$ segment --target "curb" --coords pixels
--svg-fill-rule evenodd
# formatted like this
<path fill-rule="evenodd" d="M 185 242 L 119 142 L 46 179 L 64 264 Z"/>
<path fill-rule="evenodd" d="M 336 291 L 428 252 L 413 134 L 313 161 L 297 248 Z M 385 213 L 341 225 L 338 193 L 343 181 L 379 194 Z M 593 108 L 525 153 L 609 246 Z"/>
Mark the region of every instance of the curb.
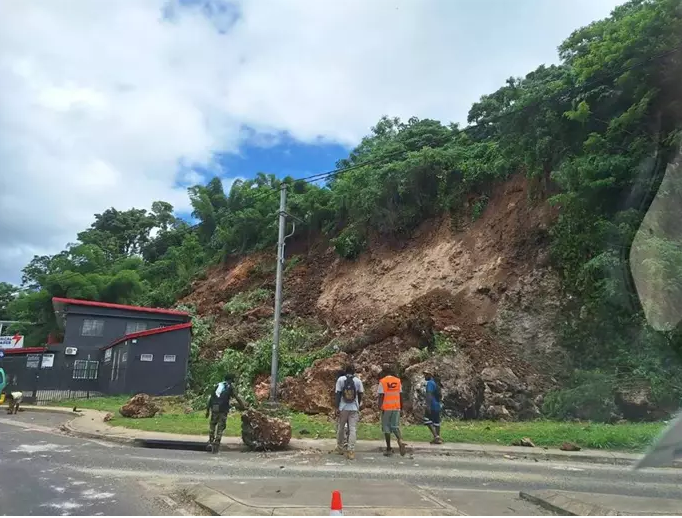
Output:
<path fill-rule="evenodd" d="M 62 429 L 70 435 L 83 438 L 101 440 L 124 445 L 135 445 L 135 438 L 123 437 L 104 433 L 92 432 L 87 432 L 78 429 L 72 426 L 73 422 L 80 416 L 78 416 L 62 425 Z"/>
<path fill-rule="evenodd" d="M 258 506 L 246 504 L 202 484 L 188 490 L 189 497 L 200 507 L 214 516 L 302 516 L 324 516 L 329 514 L 329 507 L 313 506 L 283 506 L 269 505 Z M 443 506 L 439 503 L 442 507 L 422 509 L 418 508 L 410 509 L 410 515 L 421 516 L 458 516 L 460 513 L 450 506 Z M 350 508 L 351 514 L 378 516 L 397 516 L 397 509 L 388 507 L 357 507 Z"/>
<path fill-rule="evenodd" d="M 517 459 L 571 462 L 624 466 L 631 466 L 640 458 L 636 455 L 622 454 L 617 452 L 593 453 L 587 452 L 567 453 L 556 451 L 550 451 L 539 448 L 527 448 L 522 451 L 514 450 L 487 450 L 485 445 L 472 445 L 471 447 L 463 446 L 456 449 L 438 449 L 434 447 L 414 446 L 408 446 L 408 452 L 414 454 L 455 457 L 462 456 L 475 456 L 493 458 L 505 458 L 511 460 Z M 135 445 L 140 440 L 150 439 L 151 437 L 115 434 L 114 429 L 119 428 L 127 431 L 131 430 L 124 427 L 115 427 L 102 423 L 111 431 L 86 431 L 77 425 L 77 417 L 85 417 L 86 413 L 74 412 L 70 409 L 60 409 L 52 407 L 40 411 L 60 413 L 74 415 L 74 419 L 70 420 L 62 426 L 63 430 L 73 435 L 91 439 L 103 440 L 120 444 Z M 315 440 L 307 439 L 292 439 L 287 450 L 292 451 L 324 451 L 330 448 L 323 443 L 315 444 Z M 382 451 L 381 446 L 369 445 L 364 445 L 359 441 L 356 448 L 356 452 L 377 453 Z M 226 446 L 235 446 L 242 445 L 238 437 L 225 437 Z M 173 435 L 159 432 L 155 439 L 163 439 L 167 435 Z M 103 416 L 105 412 L 85 409 L 87 411 L 99 415 Z M 682 468 L 682 462 L 673 462 L 672 467 Z M 194 441 L 204 441 L 202 437 L 197 436 Z M 34 410 L 36 406 L 29 409 Z"/>
<path fill-rule="evenodd" d="M 275 507 L 254 507 L 242 504 L 226 496 L 222 493 L 207 487 L 203 485 L 199 485 L 192 489 L 188 492 L 193 501 L 203 509 L 215 516 L 236 515 L 234 516 L 263 515 L 271 516 L 274 511 Z M 224 513 L 229 509 L 229 514 Z"/>
<path fill-rule="evenodd" d="M 38 412 L 49 413 L 64 414 L 73 415 L 77 417 L 81 415 L 80 411 L 74 412 L 72 409 L 64 407 L 63 408 L 55 407 L 28 406 L 22 405 L 19 411 L 30 412 Z"/>
<path fill-rule="evenodd" d="M 564 516 L 618 516 L 623 514 L 612 509 L 595 504 L 586 503 L 554 491 L 544 491 L 529 493 L 522 491 L 518 493 L 520 498 L 535 504 L 545 509 Z"/>

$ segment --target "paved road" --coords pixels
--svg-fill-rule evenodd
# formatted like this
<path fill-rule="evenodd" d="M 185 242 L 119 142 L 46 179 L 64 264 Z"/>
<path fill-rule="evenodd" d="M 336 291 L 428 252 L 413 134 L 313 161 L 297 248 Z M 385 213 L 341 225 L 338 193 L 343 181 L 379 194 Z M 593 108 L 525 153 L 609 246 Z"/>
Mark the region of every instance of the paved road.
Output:
<path fill-rule="evenodd" d="M 165 515 L 178 513 L 163 501 L 150 496 L 146 488 L 137 481 L 125 479 L 119 480 L 79 469 L 97 463 L 107 464 L 105 459 L 112 454 L 112 449 L 102 443 L 74 439 L 49 431 L 65 421 L 63 415 L 26 413 L 15 416 L 0 415 L 0 512 L 4 515 L 39 515 L 58 516 L 81 515 Z"/>
<path fill-rule="evenodd" d="M 458 458 L 446 456 L 403 458 L 387 458 L 372 454 L 359 454 L 354 464 L 324 452 L 300 452 L 273 454 L 230 452 L 212 455 L 199 452 L 143 449 L 69 437 L 53 430 L 69 417 L 46 413 L 26 412 L 17 416 L 0 416 L 0 507 L 3 513 L 25 515 L 98 514 L 138 515 L 182 513 L 180 509 L 160 506 L 158 502 L 167 502 L 161 495 L 177 496 L 179 486 L 197 481 L 236 478 L 285 477 L 289 478 L 324 477 L 330 478 L 399 479 L 414 484 L 469 514 L 537 514 L 541 512 L 516 498 L 519 490 L 555 489 L 627 495 L 682 498 L 682 469 L 662 469 L 634 472 L 625 467 L 515 459 Z M 21 486 L 9 493 L 4 489 L 21 480 Z"/>

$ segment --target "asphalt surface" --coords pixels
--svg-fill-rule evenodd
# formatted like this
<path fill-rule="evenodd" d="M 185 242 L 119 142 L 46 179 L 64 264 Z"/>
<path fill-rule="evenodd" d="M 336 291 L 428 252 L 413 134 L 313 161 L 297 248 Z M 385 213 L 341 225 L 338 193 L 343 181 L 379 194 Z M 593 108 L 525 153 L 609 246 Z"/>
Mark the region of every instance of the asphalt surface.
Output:
<path fill-rule="evenodd" d="M 3 412 L 0 417 L 0 515 L 39 515 L 58 516 L 81 515 L 120 515 L 124 516 L 176 514 L 173 509 L 164 506 L 164 502 L 149 497 L 145 487 L 132 480 L 118 480 L 78 469 L 79 466 L 89 465 L 88 459 L 103 459 L 107 454 L 111 455 L 111 448 L 94 442 L 83 441 L 45 431 L 66 421 L 62 415 L 27 413 L 7 417 Z M 24 424 L 29 427 L 19 427 L 15 424 Z"/>
<path fill-rule="evenodd" d="M 386 457 L 375 454 L 358 454 L 354 463 L 325 452 L 301 452 L 260 454 L 228 451 L 215 455 L 192 451 L 145 449 L 71 437 L 56 430 L 69 416 L 34 412 L 26 412 L 17 416 L 0 415 L 0 509 L 0 513 L 12 515 L 152 515 L 183 514 L 183 503 L 175 508 L 166 496 L 176 498 L 183 486 L 206 480 L 271 477 L 306 478 L 400 479 L 426 490 L 438 499 L 451 503 L 468 514 L 545 514 L 515 497 L 520 490 L 554 489 L 650 497 L 682 498 L 682 469 L 654 469 L 635 472 L 628 467 L 577 463 L 536 461 L 519 458 L 489 458 L 440 456 Z"/>

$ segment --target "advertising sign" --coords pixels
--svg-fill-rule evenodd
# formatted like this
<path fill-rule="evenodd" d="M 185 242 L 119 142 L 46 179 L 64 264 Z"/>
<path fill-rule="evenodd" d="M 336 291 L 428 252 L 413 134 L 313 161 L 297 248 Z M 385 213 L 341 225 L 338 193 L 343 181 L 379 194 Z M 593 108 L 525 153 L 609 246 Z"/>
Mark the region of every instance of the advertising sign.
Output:
<path fill-rule="evenodd" d="M 12 336 L 0 336 L 0 349 L 9 349 L 22 348 L 24 343 L 24 336 L 22 335 L 16 334 Z"/>

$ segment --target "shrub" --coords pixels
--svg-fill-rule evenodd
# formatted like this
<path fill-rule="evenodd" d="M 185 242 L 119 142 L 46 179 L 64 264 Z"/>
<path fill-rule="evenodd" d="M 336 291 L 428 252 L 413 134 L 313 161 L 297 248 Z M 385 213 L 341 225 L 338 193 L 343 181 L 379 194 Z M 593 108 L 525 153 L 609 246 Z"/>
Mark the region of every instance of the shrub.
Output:
<path fill-rule="evenodd" d="M 356 259 L 365 248 L 366 242 L 364 235 L 356 227 L 351 225 L 343 229 L 338 236 L 331 240 L 337 254 L 346 259 Z"/>
<path fill-rule="evenodd" d="M 479 219 L 483 213 L 487 205 L 489 200 L 487 196 L 483 195 L 477 200 L 473 203 L 472 210 L 472 221 L 475 221 Z"/>
<path fill-rule="evenodd" d="M 601 422 L 608 422 L 617 411 L 614 399 L 614 378 L 599 371 L 575 371 L 569 383 L 569 387 L 549 392 L 545 397 L 542 410 L 547 417 L 564 420 L 573 418 Z"/>
<path fill-rule="evenodd" d="M 263 302 L 267 301 L 271 297 L 272 293 L 269 289 L 258 288 L 254 290 L 240 293 L 232 297 L 223 307 L 224 311 L 231 314 L 241 314 L 256 307 Z"/>

